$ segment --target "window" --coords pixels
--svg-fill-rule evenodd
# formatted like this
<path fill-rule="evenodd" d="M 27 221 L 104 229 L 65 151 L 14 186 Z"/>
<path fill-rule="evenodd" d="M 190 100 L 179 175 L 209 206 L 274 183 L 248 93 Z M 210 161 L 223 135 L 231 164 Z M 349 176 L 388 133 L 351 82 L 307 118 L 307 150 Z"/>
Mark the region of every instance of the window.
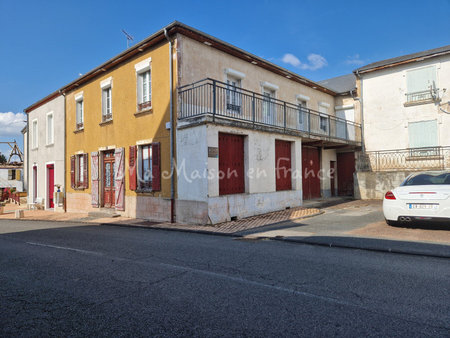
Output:
<path fill-rule="evenodd" d="M 139 175 L 139 187 L 144 189 L 147 188 L 151 188 L 152 180 L 152 145 L 144 145 L 140 147 L 140 167 L 138 171 Z"/>
<path fill-rule="evenodd" d="M 307 113 L 307 101 L 299 100 L 298 99 L 299 117 L 298 115 L 299 124 L 303 124 L 304 118 L 304 117 Z"/>
<path fill-rule="evenodd" d="M 47 114 L 47 122 L 46 126 L 47 134 L 47 145 L 50 145 L 54 143 L 54 123 L 53 114 L 52 112 Z"/>
<path fill-rule="evenodd" d="M 438 145 L 437 122 L 436 120 L 413 122 L 408 123 L 409 145 L 410 148 L 414 148 L 411 151 L 411 156 L 430 156 L 437 155 L 438 151 L 437 147 Z M 419 148 L 421 149 L 414 149 Z"/>
<path fill-rule="evenodd" d="M 84 127 L 84 101 L 82 97 L 80 99 L 76 100 L 76 128 L 77 130 L 85 128 Z"/>
<path fill-rule="evenodd" d="M 161 190 L 161 183 L 160 152 L 160 143 L 151 143 L 137 146 L 130 146 L 129 153 L 129 180 L 130 190 L 144 191 L 157 191 Z"/>
<path fill-rule="evenodd" d="M 9 169 L 8 172 L 8 180 L 15 180 L 16 178 L 16 170 L 14 169 Z"/>
<path fill-rule="evenodd" d="M 103 122 L 107 121 L 112 120 L 112 116 L 111 97 L 111 88 L 110 86 L 108 87 L 102 88 L 102 120 Z"/>
<path fill-rule="evenodd" d="M 88 188 L 88 154 L 79 154 L 71 156 L 71 185 L 73 189 L 83 189 Z"/>
<path fill-rule="evenodd" d="M 38 148 L 38 122 L 37 120 L 33 120 L 32 125 L 32 147 L 33 149 Z"/>
<path fill-rule="evenodd" d="M 227 78 L 227 90 L 226 97 L 227 103 L 226 107 L 228 112 L 236 113 L 240 113 L 241 111 L 241 104 L 242 100 L 240 91 L 241 85 L 241 80 L 230 75 L 228 75 Z"/>
<path fill-rule="evenodd" d="M 324 133 L 328 132 L 328 120 L 329 122 L 328 114 L 328 110 L 329 104 L 328 104 L 321 102 L 319 104 L 319 114 L 320 112 L 319 121 L 319 125 L 320 131 L 324 132 Z"/>
<path fill-rule="evenodd" d="M 268 89 L 264 89 L 263 94 L 263 122 L 271 124 L 273 124 L 275 108 L 275 105 L 273 100 L 275 96 L 275 91 Z"/>
<path fill-rule="evenodd" d="M 138 110 L 143 110 L 149 108 L 151 108 L 152 104 L 151 99 L 151 74 L 150 70 L 146 70 L 146 71 L 139 73 L 138 74 Z"/>
<path fill-rule="evenodd" d="M 406 75 L 407 81 L 407 102 L 413 102 L 431 100 L 436 92 L 436 70 L 435 66 L 428 66 L 430 67 L 425 67 L 408 71 Z"/>

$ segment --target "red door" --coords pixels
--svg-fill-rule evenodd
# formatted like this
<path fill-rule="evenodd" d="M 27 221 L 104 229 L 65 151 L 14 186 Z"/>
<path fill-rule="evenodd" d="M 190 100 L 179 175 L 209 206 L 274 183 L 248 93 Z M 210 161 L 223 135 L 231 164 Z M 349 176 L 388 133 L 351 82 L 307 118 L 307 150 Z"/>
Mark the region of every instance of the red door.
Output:
<path fill-rule="evenodd" d="M 338 196 L 353 196 L 354 192 L 354 184 L 353 175 L 355 171 L 355 156 L 353 152 L 349 152 L 345 153 L 337 153 L 337 164 L 338 186 Z"/>
<path fill-rule="evenodd" d="M 114 208 L 115 204 L 115 181 L 114 176 L 115 178 L 114 172 L 115 168 L 114 167 L 115 161 L 114 152 L 105 152 L 103 158 L 103 206 L 107 208 Z"/>
<path fill-rule="evenodd" d="M 320 160 L 319 149 L 314 147 L 302 146 L 302 154 L 303 184 L 303 199 L 307 199 L 320 198 L 320 173 L 319 175 L 320 167 Z"/>
<path fill-rule="evenodd" d="M 330 184 L 331 196 L 335 196 L 336 195 L 335 186 L 336 165 L 336 161 L 330 161 Z"/>
<path fill-rule="evenodd" d="M 47 164 L 47 181 L 48 185 L 47 189 L 48 193 L 48 208 L 54 208 L 54 166 L 53 164 L 49 164 L 48 166 Z"/>
<path fill-rule="evenodd" d="M 291 169 L 291 142 L 278 140 L 275 140 L 275 163 L 276 185 L 276 191 L 285 190 L 292 190 Z"/>
<path fill-rule="evenodd" d="M 35 203 L 37 198 L 37 166 L 33 166 L 33 201 L 31 202 Z"/>
<path fill-rule="evenodd" d="M 244 163 L 244 136 L 224 133 L 219 133 L 219 195 L 245 193 Z"/>

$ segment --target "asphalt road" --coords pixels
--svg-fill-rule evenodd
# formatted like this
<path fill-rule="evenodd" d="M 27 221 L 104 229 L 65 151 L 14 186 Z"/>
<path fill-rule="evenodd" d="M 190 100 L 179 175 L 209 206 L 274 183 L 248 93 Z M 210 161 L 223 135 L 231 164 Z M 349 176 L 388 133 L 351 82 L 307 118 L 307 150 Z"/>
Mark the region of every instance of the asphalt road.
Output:
<path fill-rule="evenodd" d="M 249 241 L 227 237 L 155 230 L 101 226 L 83 226 L 73 224 L 15 221 L 0 221 L 0 336 L 272 336 L 363 336 L 450 337 L 450 261 L 445 259 L 313 246 L 272 241 Z"/>

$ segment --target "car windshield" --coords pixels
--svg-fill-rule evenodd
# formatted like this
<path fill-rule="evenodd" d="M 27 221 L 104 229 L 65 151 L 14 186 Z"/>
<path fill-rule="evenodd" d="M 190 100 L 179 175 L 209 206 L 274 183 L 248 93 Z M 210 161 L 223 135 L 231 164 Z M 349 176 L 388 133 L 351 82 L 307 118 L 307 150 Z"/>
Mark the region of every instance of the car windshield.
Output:
<path fill-rule="evenodd" d="M 433 174 L 431 173 L 424 173 L 420 174 L 414 175 L 406 179 L 402 184 L 402 186 L 423 185 L 450 185 L 450 173 Z"/>

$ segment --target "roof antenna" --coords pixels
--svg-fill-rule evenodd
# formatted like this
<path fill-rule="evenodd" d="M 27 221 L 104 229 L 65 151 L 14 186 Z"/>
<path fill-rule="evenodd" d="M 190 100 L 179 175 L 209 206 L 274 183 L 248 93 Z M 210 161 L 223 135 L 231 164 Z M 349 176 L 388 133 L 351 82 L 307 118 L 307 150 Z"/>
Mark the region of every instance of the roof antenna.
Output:
<path fill-rule="evenodd" d="M 126 37 L 127 41 L 127 50 L 129 47 L 130 41 L 131 43 L 134 39 L 134 37 L 128 33 L 123 29 L 122 30 L 122 31 Z"/>

